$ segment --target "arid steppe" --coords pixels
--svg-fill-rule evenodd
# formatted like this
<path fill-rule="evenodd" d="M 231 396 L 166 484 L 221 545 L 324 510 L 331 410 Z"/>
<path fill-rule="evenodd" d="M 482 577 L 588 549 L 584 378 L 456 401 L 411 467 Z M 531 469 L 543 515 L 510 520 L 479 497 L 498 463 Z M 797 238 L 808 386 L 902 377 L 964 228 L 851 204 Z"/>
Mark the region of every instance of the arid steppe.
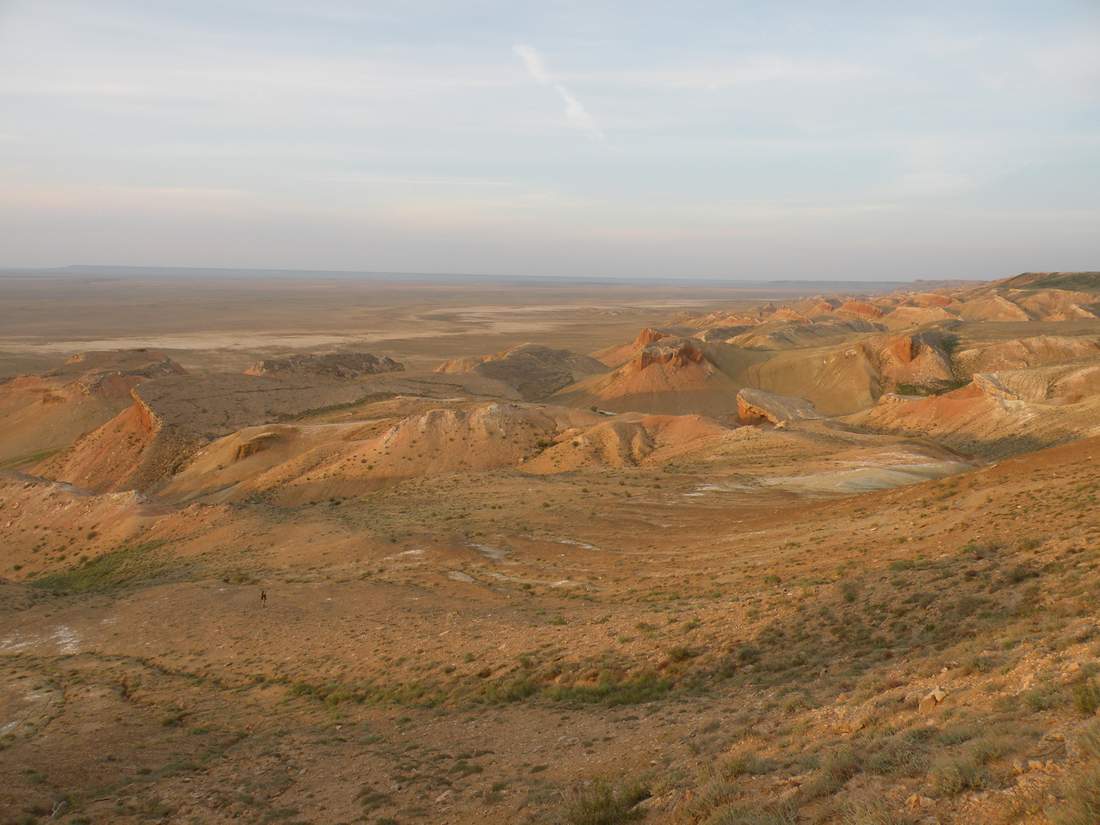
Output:
<path fill-rule="evenodd" d="M 122 272 L 0 273 L 0 822 L 512 823 L 733 825 L 951 823 L 1090 825 L 1100 819 L 1100 273 L 1030 273 L 987 283 L 676 283 Z"/>

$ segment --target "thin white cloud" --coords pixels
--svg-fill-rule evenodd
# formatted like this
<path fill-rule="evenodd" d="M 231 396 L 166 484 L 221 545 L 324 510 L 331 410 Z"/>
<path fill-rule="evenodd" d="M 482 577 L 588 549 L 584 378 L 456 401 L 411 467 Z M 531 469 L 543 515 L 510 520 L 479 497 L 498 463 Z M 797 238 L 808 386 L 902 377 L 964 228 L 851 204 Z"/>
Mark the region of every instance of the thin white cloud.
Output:
<path fill-rule="evenodd" d="M 526 45 L 514 45 L 513 52 L 520 57 L 528 71 L 535 80 L 541 84 L 548 85 L 552 84 L 552 79 L 547 71 L 540 55 L 533 47 Z"/>
<path fill-rule="evenodd" d="M 521 59 L 532 78 L 539 84 L 553 88 L 563 101 L 565 118 L 569 124 L 596 139 L 603 140 L 606 136 L 578 99 L 562 84 L 554 80 L 537 50 L 528 45 L 518 44 L 513 47 L 513 52 Z"/>

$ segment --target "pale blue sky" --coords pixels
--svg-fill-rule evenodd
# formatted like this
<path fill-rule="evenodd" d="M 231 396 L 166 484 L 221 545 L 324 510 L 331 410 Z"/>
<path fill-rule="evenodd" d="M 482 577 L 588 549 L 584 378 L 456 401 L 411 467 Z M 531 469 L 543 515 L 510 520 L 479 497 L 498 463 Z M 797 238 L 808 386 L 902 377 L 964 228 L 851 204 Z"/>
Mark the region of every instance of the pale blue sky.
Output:
<path fill-rule="evenodd" d="M 993 277 L 1029 269 L 1100 268 L 1100 2 L 620 2 L 353 2 L 349 0 L 0 0 L 0 267 L 94 263 L 662 277 L 825 278 Z"/>

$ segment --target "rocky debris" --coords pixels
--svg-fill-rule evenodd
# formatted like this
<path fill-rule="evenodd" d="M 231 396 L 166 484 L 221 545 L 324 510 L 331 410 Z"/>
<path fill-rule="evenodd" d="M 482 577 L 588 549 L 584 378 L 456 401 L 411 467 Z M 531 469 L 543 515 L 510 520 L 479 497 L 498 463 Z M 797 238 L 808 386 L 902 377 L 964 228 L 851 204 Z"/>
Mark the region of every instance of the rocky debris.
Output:
<path fill-rule="evenodd" d="M 934 807 L 935 801 L 929 797 L 914 793 L 909 796 L 906 801 L 906 806 L 911 810 L 922 810 Z"/>
<path fill-rule="evenodd" d="M 750 388 L 743 388 L 737 394 L 738 418 L 744 423 L 754 423 L 767 422 L 780 427 L 794 421 L 821 419 L 823 417 L 810 402 L 800 398 L 775 394 L 762 390 Z"/>
<path fill-rule="evenodd" d="M 325 354 L 297 354 L 281 358 L 263 359 L 245 371 L 246 375 L 277 377 L 289 375 L 311 375 L 326 376 L 344 379 L 357 378 L 361 376 L 405 370 L 403 365 L 386 356 L 379 356 L 363 352 L 340 352 Z"/>
<path fill-rule="evenodd" d="M 946 698 L 948 694 L 945 690 L 937 686 L 920 700 L 919 705 L 919 710 L 923 713 L 929 712 L 937 708 Z"/>

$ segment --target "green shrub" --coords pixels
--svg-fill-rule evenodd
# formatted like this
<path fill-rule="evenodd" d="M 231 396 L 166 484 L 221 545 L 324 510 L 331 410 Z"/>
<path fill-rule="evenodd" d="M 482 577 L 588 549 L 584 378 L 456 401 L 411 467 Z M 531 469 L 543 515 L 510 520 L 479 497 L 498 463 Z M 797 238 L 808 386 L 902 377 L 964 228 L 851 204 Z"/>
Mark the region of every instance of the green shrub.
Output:
<path fill-rule="evenodd" d="M 844 807 L 842 821 L 843 825 L 911 825 L 913 819 L 904 814 L 897 811 L 897 806 L 891 804 L 880 798 L 868 797 L 851 801 Z"/>
<path fill-rule="evenodd" d="M 929 778 L 932 789 L 938 796 L 952 796 L 967 790 L 982 788 L 986 778 L 985 766 L 971 756 L 943 754 L 934 760 L 929 773 Z"/>
<path fill-rule="evenodd" d="M 703 825 L 795 825 L 798 821 L 797 810 L 788 803 L 776 806 L 758 807 L 737 806 L 716 812 L 703 821 Z"/>
<path fill-rule="evenodd" d="M 1056 707 L 1065 701 L 1065 696 L 1061 689 L 1051 684 L 1047 684 L 1035 688 L 1023 694 L 1023 699 L 1032 712 L 1038 712 Z"/>
<path fill-rule="evenodd" d="M 1100 760 L 1100 720 L 1085 724 L 1078 736 L 1078 746 L 1085 757 L 1093 759 Z"/>
<path fill-rule="evenodd" d="M 552 686 L 546 693 L 547 697 L 556 701 L 585 704 L 603 704 L 609 706 L 636 704 L 653 701 L 662 697 L 671 689 L 671 683 L 667 680 L 658 678 L 654 673 L 646 673 L 626 678 L 610 672 L 601 674 L 598 682 L 594 685 L 581 684 Z"/>
<path fill-rule="evenodd" d="M 865 769 L 872 773 L 891 776 L 914 776 L 922 774 L 927 771 L 929 762 L 928 749 L 928 739 L 935 734 L 933 730 L 926 728 L 918 728 L 882 739 L 874 743 L 874 749 L 865 760 Z"/>
<path fill-rule="evenodd" d="M 736 755 L 720 766 L 719 770 L 723 777 L 730 779 L 748 775 L 758 775 L 770 772 L 774 767 L 772 763 L 751 752 L 744 752 Z"/>
<path fill-rule="evenodd" d="M 986 765 L 1011 752 L 1020 745 L 1022 739 L 1009 735 L 990 735 L 971 741 L 961 752 L 941 754 L 933 760 L 929 773 L 929 780 L 933 790 L 938 796 L 952 796 L 964 791 L 981 789 L 990 783 L 990 775 Z"/>
<path fill-rule="evenodd" d="M 587 786 L 576 789 L 572 797 L 567 803 L 565 813 L 565 821 L 571 825 L 612 825 L 639 820 L 644 817 L 644 811 L 638 810 L 636 805 L 650 795 L 648 788 L 638 781 L 616 786 L 607 780 L 599 779 Z"/>
<path fill-rule="evenodd" d="M 862 765 L 859 757 L 851 747 L 843 746 L 830 751 L 821 762 L 818 775 L 811 781 L 803 786 L 803 794 L 809 800 L 836 793 L 850 779 L 862 770 Z"/>
<path fill-rule="evenodd" d="M 681 662 L 686 661 L 697 656 L 698 652 L 689 647 L 683 646 L 674 646 L 668 650 L 669 659 L 674 662 Z"/>
<path fill-rule="evenodd" d="M 1100 706 L 1100 688 L 1092 678 L 1080 681 L 1073 686 L 1073 700 L 1075 708 L 1083 715 L 1088 716 L 1095 715 Z"/>
<path fill-rule="evenodd" d="M 31 582 L 33 586 L 59 594 L 72 594 L 108 591 L 122 586 L 152 579 L 168 570 L 169 561 L 153 552 L 164 543 L 155 541 L 113 551 L 89 560 L 71 569 L 42 576 Z"/>

